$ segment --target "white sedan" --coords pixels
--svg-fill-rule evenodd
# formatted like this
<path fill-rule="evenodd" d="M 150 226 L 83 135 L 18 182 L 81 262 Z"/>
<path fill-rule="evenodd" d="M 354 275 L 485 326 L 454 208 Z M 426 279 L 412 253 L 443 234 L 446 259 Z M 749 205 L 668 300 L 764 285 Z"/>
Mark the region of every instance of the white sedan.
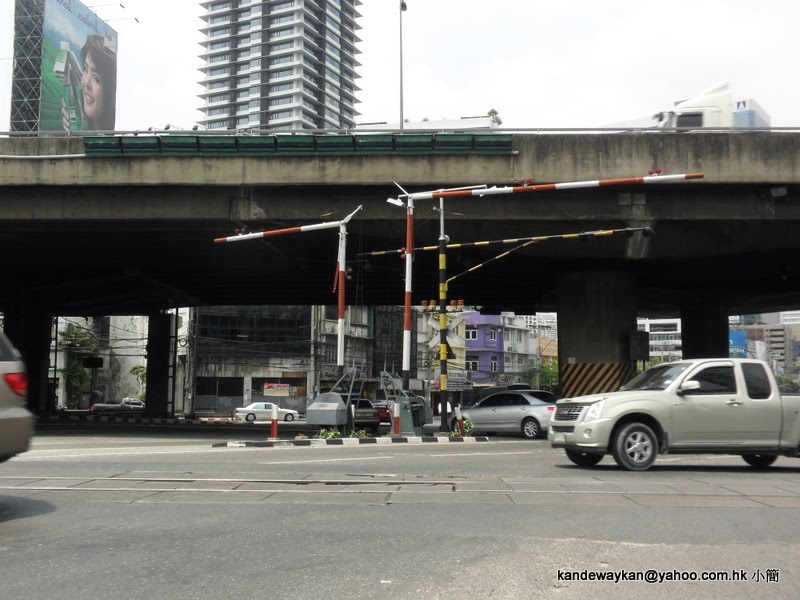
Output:
<path fill-rule="evenodd" d="M 272 417 L 272 412 L 274 404 L 269 402 L 256 402 L 243 407 L 235 408 L 233 416 L 235 420 L 244 420 L 249 422 L 253 422 L 257 420 L 264 420 L 271 421 Z M 288 422 L 293 421 L 299 417 L 299 411 L 277 407 L 277 413 L 278 419 Z"/>

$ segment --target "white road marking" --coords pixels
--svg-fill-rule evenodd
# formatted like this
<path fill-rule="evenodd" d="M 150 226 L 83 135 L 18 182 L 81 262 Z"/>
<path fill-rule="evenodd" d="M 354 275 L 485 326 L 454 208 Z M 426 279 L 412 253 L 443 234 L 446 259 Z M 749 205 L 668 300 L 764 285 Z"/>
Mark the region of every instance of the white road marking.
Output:
<path fill-rule="evenodd" d="M 303 460 L 293 461 L 282 461 L 278 462 L 268 461 L 260 461 L 256 464 L 271 465 L 283 465 L 300 464 L 323 463 L 372 460 L 392 460 L 396 457 L 387 455 L 388 456 L 357 457 L 332 459 Z"/>
<path fill-rule="evenodd" d="M 168 450 L 133 448 L 98 449 L 88 453 L 85 452 L 75 453 L 65 450 L 53 455 L 52 450 L 44 451 L 40 451 L 32 450 L 16 457 L 12 460 L 22 462 L 27 461 L 50 460 L 64 460 L 74 458 L 92 458 L 104 456 L 129 457 L 127 456 L 142 455 L 179 454 L 196 453 L 204 453 L 217 452 L 222 448 L 215 448 L 206 447 L 202 448 L 190 448 L 177 450 L 173 449 Z M 232 451 L 242 450 L 237 448 L 225 448 L 225 450 Z"/>

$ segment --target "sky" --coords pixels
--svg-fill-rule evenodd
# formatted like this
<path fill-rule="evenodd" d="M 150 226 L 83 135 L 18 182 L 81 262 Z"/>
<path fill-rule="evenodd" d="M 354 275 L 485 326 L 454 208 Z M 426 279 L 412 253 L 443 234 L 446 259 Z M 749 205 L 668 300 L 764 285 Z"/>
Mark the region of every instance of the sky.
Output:
<path fill-rule="evenodd" d="M 800 127 L 800 82 L 791 69 L 799 53 L 796 41 L 800 4 L 795 0 L 677 0 L 656 4 L 637 0 L 408 0 L 403 16 L 403 115 L 413 121 L 484 115 L 492 108 L 498 111 L 504 129 L 596 127 L 651 115 L 726 80 L 737 98 L 753 98 L 770 116 L 774 127 Z M 171 125 L 188 129 L 201 118 L 199 93 L 202 10 L 198 0 L 124 0 L 122 4 L 86 1 L 119 32 L 117 130 L 143 130 Z M 359 38 L 358 122 L 400 122 L 400 0 L 362 0 Z M 0 132 L 9 128 L 14 0 L 0 0 Z"/>

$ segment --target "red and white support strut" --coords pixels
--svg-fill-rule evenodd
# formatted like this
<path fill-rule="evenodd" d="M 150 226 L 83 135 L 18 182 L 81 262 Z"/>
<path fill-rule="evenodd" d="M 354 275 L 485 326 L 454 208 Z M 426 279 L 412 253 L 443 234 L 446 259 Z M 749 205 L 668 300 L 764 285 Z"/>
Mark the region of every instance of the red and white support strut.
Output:
<path fill-rule="evenodd" d="M 344 358 L 344 346 L 345 287 L 346 277 L 345 273 L 347 224 L 358 211 L 364 207 L 360 205 L 351 213 L 341 220 L 288 228 L 278 229 L 218 238 L 214 238 L 214 243 L 226 243 L 257 239 L 273 236 L 335 228 L 339 228 L 339 240 L 338 244 L 336 278 L 334 290 L 338 292 L 338 316 L 337 365 L 343 368 L 345 363 Z"/>
<path fill-rule="evenodd" d="M 271 432 L 270 437 L 274 439 L 278 438 L 278 405 L 273 403 L 271 411 Z"/>
<path fill-rule="evenodd" d="M 636 177 L 580 181 L 542 184 L 468 189 L 428 191 L 400 195 L 399 198 L 410 200 L 426 200 L 511 194 L 516 193 L 527 193 L 548 191 L 636 184 L 658 184 L 704 178 L 704 173 L 687 173 L 685 174 L 655 175 Z"/>
<path fill-rule="evenodd" d="M 459 430 L 462 437 L 465 435 L 465 431 L 464 422 L 462 415 L 460 406 L 456 406 L 455 409 L 456 418 Z"/>
<path fill-rule="evenodd" d="M 400 407 L 399 402 L 395 401 L 392 408 L 393 416 L 393 433 L 397 435 L 401 434 L 400 415 Z"/>
<path fill-rule="evenodd" d="M 414 240 L 414 208 L 413 199 L 409 198 L 407 202 L 407 212 L 406 227 L 404 301 L 402 373 L 403 381 L 403 389 L 408 390 L 409 386 L 411 365 L 410 353 L 412 337 L 412 271 Z"/>

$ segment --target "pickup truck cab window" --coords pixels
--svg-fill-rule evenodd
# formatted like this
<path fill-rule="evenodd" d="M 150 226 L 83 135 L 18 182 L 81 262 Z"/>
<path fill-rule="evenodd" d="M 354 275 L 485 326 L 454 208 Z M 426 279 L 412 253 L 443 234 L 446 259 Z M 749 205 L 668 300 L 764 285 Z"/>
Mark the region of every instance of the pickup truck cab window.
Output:
<path fill-rule="evenodd" d="M 690 378 L 690 381 L 698 381 L 700 384 L 700 389 L 692 392 L 694 394 L 734 394 L 737 392 L 736 379 L 733 366 L 714 366 L 702 370 Z"/>
<path fill-rule="evenodd" d="M 765 368 L 760 363 L 742 363 L 742 371 L 745 378 L 745 382 L 748 394 L 751 399 L 766 399 L 770 397 L 771 393 L 771 387 L 769 378 Z"/>

